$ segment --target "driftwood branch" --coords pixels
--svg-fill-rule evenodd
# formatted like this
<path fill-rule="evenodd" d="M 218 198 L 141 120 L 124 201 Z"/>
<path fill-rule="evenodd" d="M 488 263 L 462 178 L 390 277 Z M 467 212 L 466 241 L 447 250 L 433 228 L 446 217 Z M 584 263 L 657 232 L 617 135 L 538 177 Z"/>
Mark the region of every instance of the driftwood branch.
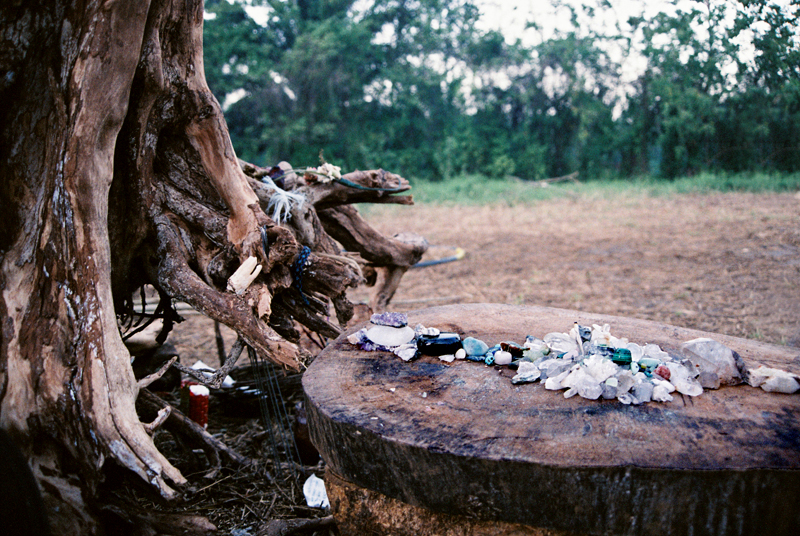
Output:
<path fill-rule="evenodd" d="M 210 375 L 200 370 L 193 369 L 179 363 L 174 363 L 174 366 L 183 373 L 191 377 L 201 383 L 211 388 L 216 389 L 220 388 L 225 378 L 233 368 L 241 355 L 245 344 L 240 336 L 235 342 L 221 367 L 217 371 Z"/>
<path fill-rule="evenodd" d="M 150 423 L 144 423 L 145 430 L 152 435 L 156 429 L 162 425 L 170 415 L 172 410 L 172 406 L 168 406 L 159 410 L 157 415 L 155 419 Z"/>
<path fill-rule="evenodd" d="M 171 366 L 177 362 L 178 358 L 176 355 L 162 365 L 157 371 L 145 377 L 138 381 L 138 389 L 144 389 L 163 376 L 169 368 Z"/>
<path fill-rule="evenodd" d="M 341 180 L 324 183 L 319 182 L 309 183 L 297 190 L 306 194 L 310 202 L 317 210 L 355 203 L 388 203 L 409 205 L 413 204 L 413 196 L 399 196 L 398 193 L 408 191 L 411 187 L 407 180 L 400 176 L 381 170 L 357 171 L 343 175 Z"/>
<path fill-rule="evenodd" d="M 169 413 L 163 424 L 164 428 L 171 433 L 180 436 L 182 440 L 205 451 L 215 470 L 220 467 L 222 459 L 237 466 L 247 464 L 250 460 L 228 447 L 223 443 L 215 438 L 204 429 L 181 412 L 168 404 L 159 397 L 148 390 L 144 389 L 140 391 L 137 401 L 137 405 L 144 413 L 157 414 L 165 408 L 170 408 Z"/>

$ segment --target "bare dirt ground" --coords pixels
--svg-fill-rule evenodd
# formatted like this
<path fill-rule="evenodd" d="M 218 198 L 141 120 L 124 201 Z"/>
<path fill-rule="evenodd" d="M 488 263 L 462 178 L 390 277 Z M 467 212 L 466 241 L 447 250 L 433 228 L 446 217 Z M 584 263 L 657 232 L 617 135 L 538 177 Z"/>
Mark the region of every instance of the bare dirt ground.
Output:
<path fill-rule="evenodd" d="M 457 246 L 467 251 L 463 260 L 408 271 L 393 302 L 393 310 L 406 311 L 442 304 L 484 302 L 540 305 L 639 318 L 783 345 L 800 346 L 800 194 L 728 194 L 674 195 L 667 197 L 627 196 L 617 200 L 574 198 L 523 205 L 499 205 L 479 207 L 420 205 L 411 207 L 375 206 L 366 209 L 366 218 L 386 235 L 408 230 L 424 235 L 432 245 L 431 256 L 446 256 Z M 252 500 L 235 503 L 236 489 L 223 514 L 210 503 L 193 505 L 224 529 L 240 517 L 239 527 L 252 523 L 253 528 L 271 516 L 316 517 L 301 505 L 291 506 L 292 499 L 277 501 L 283 511 L 259 506 L 273 500 L 257 494 L 270 487 L 263 484 L 253 488 Z M 212 322 L 192 314 L 170 336 L 185 364 L 200 359 L 212 365 L 217 361 Z M 236 442 L 257 424 L 255 419 L 236 426 L 226 421 L 212 422 L 208 429 Z M 358 289 L 351 294 L 352 301 L 367 302 L 368 290 Z M 233 342 L 233 334 L 226 330 L 227 347 Z"/>
<path fill-rule="evenodd" d="M 725 194 L 626 197 L 618 200 L 564 199 L 531 205 L 468 207 L 429 205 L 368 207 L 365 218 L 387 235 L 409 230 L 425 236 L 431 244 L 431 256 L 447 256 L 455 246 L 466 250 L 466 256 L 460 261 L 408 271 L 393 301 L 393 310 L 404 311 L 450 303 L 487 303 L 532 304 L 639 318 L 783 345 L 800 346 L 800 194 Z M 216 355 L 209 320 L 191 315 L 170 337 L 186 363 L 199 358 L 213 363 Z M 350 294 L 353 301 L 367 302 L 368 289 L 358 289 Z"/>

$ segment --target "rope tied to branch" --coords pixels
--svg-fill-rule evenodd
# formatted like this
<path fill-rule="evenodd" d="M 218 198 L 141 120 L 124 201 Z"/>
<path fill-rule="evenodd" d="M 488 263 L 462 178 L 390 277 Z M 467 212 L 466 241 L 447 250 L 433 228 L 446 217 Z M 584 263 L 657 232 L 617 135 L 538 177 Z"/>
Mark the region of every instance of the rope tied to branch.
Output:
<path fill-rule="evenodd" d="M 309 302 L 303 291 L 302 285 L 302 281 L 308 262 L 308 258 L 311 252 L 310 248 L 306 246 L 302 246 L 300 252 L 291 267 L 291 271 L 293 278 L 293 285 L 298 291 L 303 301 L 308 306 Z"/>

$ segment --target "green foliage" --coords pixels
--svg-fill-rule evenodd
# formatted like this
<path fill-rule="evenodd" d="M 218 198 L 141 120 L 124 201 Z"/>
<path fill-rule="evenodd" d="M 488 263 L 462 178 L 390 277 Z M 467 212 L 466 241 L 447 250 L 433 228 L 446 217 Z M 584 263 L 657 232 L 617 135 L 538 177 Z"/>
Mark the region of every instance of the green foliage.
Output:
<path fill-rule="evenodd" d="M 473 0 L 247 0 L 268 9 L 266 25 L 255 24 L 241 2 L 209 0 L 204 34 L 206 72 L 210 87 L 226 106 L 226 117 L 237 154 L 263 166 L 285 159 L 297 165 L 316 165 L 320 154 L 345 169 L 380 167 L 434 182 L 481 175 L 501 185 L 508 176 L 527 181 L 573 173 L 604 180 L 653 174 L 679 183 L 684 176 L 746 177 L 745 171 L 797 172 L 800 164 L 800 3 L 765 0 L 707 0 L 682 3 L 653 17 L 635 17 L 612 28 L 598 23 L 613 14 L 612 4 L 604 0 L 584 2 L 578 7 L 552 0 L 571 15 L 572 27 L 556 31 L 535 46 L 507 42 L 499 32 L 477 30 L 480 13 Z M 647 65 L 636 81 L 624 83 L 619 57 L 639 54 Z M 750 61 L 740 48 L 749 39 L 755 52 Z"/>

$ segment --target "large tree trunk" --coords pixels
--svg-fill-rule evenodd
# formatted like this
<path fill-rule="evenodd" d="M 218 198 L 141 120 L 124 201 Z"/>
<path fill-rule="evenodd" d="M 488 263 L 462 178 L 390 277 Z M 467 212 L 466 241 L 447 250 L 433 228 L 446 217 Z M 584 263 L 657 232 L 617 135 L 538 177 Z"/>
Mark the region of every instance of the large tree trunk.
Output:
<path fill-rule="evenodd" d="M 267 359 L 298 369 L 303 353 L 291 342 L 294 320 L 333 336 L 352 312 L 344 291 L 362 280 L 359 264 L 343 256 L 312 213 L 310 226 L 320 232 L 310 244 L 300 228 L 276 225 L 262 210 L 269 193 L 258 194 L 236 159 L 219 106 L 205 83 L 202 56 L 203 3 L 199 0 L 138 0 L 71 2 L 64 0 L 5 0 L 0 6 L 0 121 L 0 192 L 4 221 L 0 229 L 0 424 L 22 446 L 41 488 L 55 534 L 91 534 L 99 531 L 96 493 L 109 460 L 134 472 L 168 499 L 186 480 L 155 447 L 134 407 L 139 390 L 118 325 L 118 315 L 129 311 L 131 295 L 147 283 L 158 289 L 169 321 L 172 299 L 179 299 L 237 331 L 241 339 Z M 225 290 L 229 276 L 248 257 L 255 257 L 263 270 L 251 285 L 239 293 Z M 311 198 L 328 207 L 371 196 L 384 203 L 388 196 L 373 193 L 347 198 L 334 186 Z M 302 288 L 295 283 L 291 269 L 302 244 L 311 248 Z M 325 321 L 327 303 L 336 307 L 340 325 Z M 415 248 L 402 263 L 409 266 L 425 249 Z M 352 178 L 368 182 L 385 174 L 378 172 Z M 393 192 L 409 188 L 406 182 L 398 177 Z"/>

